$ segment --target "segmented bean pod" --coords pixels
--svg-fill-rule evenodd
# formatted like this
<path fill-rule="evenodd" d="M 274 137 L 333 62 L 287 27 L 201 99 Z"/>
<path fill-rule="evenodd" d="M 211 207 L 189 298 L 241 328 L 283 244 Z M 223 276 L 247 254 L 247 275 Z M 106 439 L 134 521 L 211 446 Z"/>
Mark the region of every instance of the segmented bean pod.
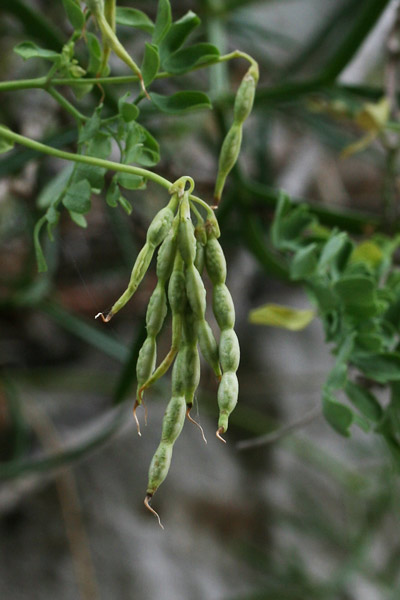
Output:
<path fill-rule="evenodd" d="M 234 104 L 234 122 L 243 124 L 250 114 L 252 109 L 255 95 L 256 87 L 259 77 L 258 65 L 252 64 L 244 76 L 237 92 Z"/>
<path fill-rule="evenodd" d="M 156 247 L 161 244 L 168 234 L 170 232 L 179 200 L 178 195 L 173 195 L 168 205 L 158 212 L 152 221 L 147 232 L 145 244 L 139 253 L 133 267 L 128 287 L 118 300 L 114 304 L 106 316 L 101 315 L 104 322 L 108 322 L 132 297 L 142 280 L 151 262 Z"/>
<path fill-rule="evenodd" d="M 226 136 L 222 145 L 220 154 L 218 171 L 214 194 L 215 203 L 217 206 L 220 200 L 225 183 L 227 177 L 237 160 L 240 150 L 242 138 L 242 127 L 244 122 L 248 117 L 252 110 L 257 82 L 259 77 L 258 65 L 254 62 L 245 74 L 237 92 L 234 105 L 234 118 L 233 123 Z"/>
<path fill-rule="evenodd" d="M 204 269 L 205 260 L 205 256 L 204 247 L 197 239 L 196 241 L 196 253 L 194 263 L 194 265 L 197 270 L 200 274 L 201 275 Z"/>
<path fill-rule="evenodd" d="M 156 338 L 163 324 L 167 311 L 167 306 L 166 295 L 163 283 L 159 281 L 154 290 L 149 302 L 146 314 L 146 320 L 147 336 L 139 353 L 136 367 L 137 383 L 137 391 L 136 400 L 133 411 L 137 425 L 139 436 L 140 434 L 140 429 L 136 413 L 136 409 L 142 403 L 141 390 L 143 385 L 150 377 L 154 371 L 156 360 Z"/>
<path fill-rule="evenodd" d="M 186 409 L 185 397 L 183 395 L 177 396 L 173 395 L 168 404 L 163 420 L 161 441 L 150 463 L 146 498 L 144 502 L 147 508 L 153 512 L 158 518 L 160 526 L 162 527 L 158 514 L 150 507 L 150 500 L 156 491 L 167 476 L 171 462 L 173 447 L 182 430 L 184 424 Z"/>
<path fill-rule="evenodd" d="M 139 400 L 141 400 L 143 392 L 168 371 L 176 355 L 180 345 L 182 330 L 182 316 L 185 310 L 186 302 L 185 277 L 184 272 L 183 261 L 178 250 L 175 255 L 174 260 L 174 264 L 168 287 L 168 300 L 171 308 L 172 316 L 172 341 L 170 350 L 164 359 L 150 377 L 139 387 L 138 392 Z"/>
<path fill-rule="evenodd" d="M 211 236 L 208 240 L 205 249 L 205 261 L 208 274 L 213 284 L 213 311 L 221 331 L 219 346 L 219 359 L 223 373 L 218 390 L 219 417 L 217 435 L 222 440 L 221 434 L 227 431 L 229 416 L 236 406 L 238 395 L 238 383 L 236 372 L 239 365 L 240 355 L 239 344 L 234 330 L 235 314 L 232 298 L 225 283 L 226 277 L 226 261 L 221 247 L 217 239 Z"/>
<path fill-rule="evenodd" d="M 179 233 L 178 244 L 184 261 L 186 265 L 186 291 L 189 304 L 195 316 L 197 323 L 197 331 L 201 352 L 205 359 L 210 365 L 219 379 L 221 374 L 218 357 L 217 344 L 215 340 L 211 329 L 205 319 L 206 303 L 206 291 L 201 276 L 194 263 L 196 252 L 196 239 L 193 225 L 187 216 L 190 211 L 189 204 L 185 205 L 182 203 L 181 210 L 182 220 L 179 229 Z"/>
<path fill-rule="evenodd" d="M 187 410 L 186 415 L 189 420 L 198 427 L 202 435 L 204 442 L 207 443 L 203 429 L 199 423 L 189 414 L 193 406 L 195 393 L 198 387 L 200 379 L 200 360 L 197 346 L 198 342 L 198 324 L 194 314 L 188 305 L 183 318 L 183 357 L 184 367 L 183 374 L 184 392 Z"/>

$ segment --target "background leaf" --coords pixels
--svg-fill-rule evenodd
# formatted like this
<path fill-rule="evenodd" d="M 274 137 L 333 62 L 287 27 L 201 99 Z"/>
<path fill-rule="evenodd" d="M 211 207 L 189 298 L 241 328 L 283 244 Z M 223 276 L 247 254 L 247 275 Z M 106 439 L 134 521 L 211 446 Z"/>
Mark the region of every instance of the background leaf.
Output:
<path fill-rule="evenodd" d="M 211 101 L 205 93 L 196 91 L 181 91 L 169 96 L 162 95 L 154 92 L 150 93 L 151 99 L 156 107 L 161 111 L 170 114 L 179 114 L 195 110 L 207 108 L 212 108 Z"/>
<path fill-rule="evenodd" d="M 330 425 L 340 434 L 346 437 L 350 435 L 349 429 L 353 422 L 353 413 L 348 407 L 336 401 L 333 395 L 326 390 L 325 390 L 323 394 L 322 404 L 323 408 L 323 414 Z"/>
<path fill-rule="evenodd" d="M 79 31 L 83 29 L 85 22 L 85 17 L 80 7 L 79 2 L 75 2 L 75 0 L 62 0 L 68 18 L 74 29 Z"/>
<path fill-rule="evenodd" d="M 160 60 L 157 46 L 146 43 L 145 46 L 145 51 L 143 59 L 141 66 L 141 70 L 145 86 L 148 87 L 157 75 L 159 68 L 160 64 Z"/>
<path fill-rule="evenodd" d="M 154 24 L 151 20 L 145 13 L 140 10 L 133 8 L 121 6 L 117 6 L 116 11 L 116 22 L 120 25 L 124 25 L 136 28 L 146 32 L 147 33 L 152 34 L 155 28 Z"/>
<path fill-rule="evenodd" d="M 41 48 L 33 42 L 29 41 L 24 41 L 14 47 L 14 52 L 21 56 L 25 60 L 32 58 L 41 58 L 52 61 L 58 60 L 60 58 L 60 54 L 52 50 L 45 49 Z"/>
<path fill-rule="evenodd" d="M 168 32 L 171 26 L 172 19 L 171 12 L 171 8 L 169 0 L 159 0 L 158 5 L 156 18 L 155 25 L 153 33 L 152 42 L 157 45 L 162 41 Z"/>
<path fill-rule="evenodd" d="M 197 66 L 215 62 L 220 55 L 218 48 L 212 44 L 204 43 L 200 43 L 177 51 L 166 58 L 163 62 L 163 66 L 167 72 L 175 74 L 182 74 L 196 67 Z"/>
<path fill-rule="evenodd" d="M 70 211 L 81 214 L 89 212 L 91 205 L 90 197 L 91 195 L 91 186 L 88 179 L 82 179 L 72 183 L 69 187 L 63 199 L 64 206 Z"/>

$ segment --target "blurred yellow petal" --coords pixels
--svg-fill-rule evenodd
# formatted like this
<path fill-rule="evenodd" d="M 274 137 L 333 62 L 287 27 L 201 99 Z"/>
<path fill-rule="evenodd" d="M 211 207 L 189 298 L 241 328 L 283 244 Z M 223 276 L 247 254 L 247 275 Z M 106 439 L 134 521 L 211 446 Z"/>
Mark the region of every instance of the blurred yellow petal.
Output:
<path fill-rule="evenodd" d="M 249 321 L 254 324 L 271 326 L 283 328 L 293 331 L 298 331 L 303 329 L 308 326 L 315 316 L 315 312 L 312 310 L 296 309 L 285 306 L 273 304 L 267 304 L 249 312 Z"/>
<path fill-rule="evenodd" d="M 372 131 L 376 132 L 382 130 L 388 121 L 390 114 L 390 104 L 388 98 L 384 97 L 376 103 L 366 103 L 356 117 L 356 123 L 362 128 L 367 131 Z"/>
<path fill-rule="evenodd" d="M 340 158 L 344 159 L 356 153 L 361 152 L 367 148 L 377 137 L 379 132 L 375 130 L 368 133 L 357 141 L 347 146 L 342 150 L 340 154 Z"/>
<path fill-rule="evenodd" d="M 350 262 L 355 263 L 360 262 L 365 263 L 373 268 L 377 268 L 384 258 L 384 254 L 381 248 L 375 243 L 371 241 L 366 241 L 359 244 L 353 251 L 350 257 Z"/>

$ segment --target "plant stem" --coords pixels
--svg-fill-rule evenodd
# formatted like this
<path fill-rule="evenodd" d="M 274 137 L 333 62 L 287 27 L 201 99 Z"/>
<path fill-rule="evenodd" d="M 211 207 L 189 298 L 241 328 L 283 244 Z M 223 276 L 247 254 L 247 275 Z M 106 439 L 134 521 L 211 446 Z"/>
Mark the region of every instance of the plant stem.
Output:
<path fill-rule="evenodd" d="M 77 109 L 61 94 L 52 87 L 47 87 L 47 91 L 58 103 L 62 107 L 69 113 L 79 122 L 83 122 L 87 120 L 87 117 L 84 115 Z"/>
<path fill-rule="evenodd" d="M 36 151 L 59 158 L 76 162 L 80 162 L 94 166 L 98 166 L 110 170 L 138 175 L 150 180 L 168 189 L 171 187 L 172 183 L 166 179 L 159 175 L 146 169 L 129 165 L 122 164 L 94 157 L 77 154 L 59 150 L 15 133 L 0 125 L 0 135 L 9 141 L 21 144 Z"/>
<path fill-rule="evenodd" d="M 11 131 L 0 124 L 0 137 L 3 137 L 9 141 L 23 145 L 35 151 L 70 161 L 83 163 L 104 168 L 109 170 L 131 174 L 138 175 L 155 183 L 169 190 L 173 184 L 165 178 L 149 170 L 133 166 L 102 159 L 95 157 L 62 151 Z M 199 204 L 206 210 L 208 214 L 214 218 L 214 213 L 211 207 L 201 199 L 194 195 L 190 195 L 189 199 Z"/>
<path fill-rule="evenodd" d="M 52 78 L 51 81 L 52 86 L 98 84 L 103 85 L 112 85 L 127 84 L 139 81 L 138 75 L 128 75 L 126 76 L 112 76 L 102 77 L 80 78 Z M 28 79 L 0 82 L 0 91 L 12 91 L 37 88 L 40 89 L 45 89 L 48 82 L 48 76 Z M 192 71 L 208 67 L 212 64 L 222 63 L 233 59 L 240 58 L 247 60 L 252 64 L 256 63 L 253 58 L 247 54 L 238 50 L 236 50 L 230 53 L 219 57 L 212 61 L 194 67 Z M 159 72 L 154 79 L 164 79 L 177 75 L 166 72 Z"/>

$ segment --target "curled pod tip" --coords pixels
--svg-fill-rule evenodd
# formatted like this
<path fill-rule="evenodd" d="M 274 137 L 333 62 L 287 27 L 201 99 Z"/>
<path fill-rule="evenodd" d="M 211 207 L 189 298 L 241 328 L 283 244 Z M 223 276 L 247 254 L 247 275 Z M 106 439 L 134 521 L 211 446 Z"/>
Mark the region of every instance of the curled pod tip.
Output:
<path fill-rule="evenodd" d="M 155 515 L 158 520 L 158 523 L 162 530 L 163 529 L 164 531 L 164 526 L 162 525 L 160 517 L 158 513 L 151 507 L 150 502 L 152 498 L 152 494 L 147 494 L 144 500 L 144 504 L 149 511 L 154 515 Z"/>
<path fill-rule="evenodd" d="M 219 427 L 216 432 L 216 437 L 221 441 L 226 444 L 226 440 L 223 438 L 221 434 L 224 433 L 225 433 L 225 429 L 223 427 Z"/>
<path fill-rule="evenodd" d="M 190 412 L 192 408 L 192 404 L 187 404 L 186 417 L 189 421 L 197 427 L 198 427 L 201 433 L 204 443 L 207 444 L 207 440 L 205 436 L 204 431 L 201 425 L 195 420 L 191 417 Z"/>

